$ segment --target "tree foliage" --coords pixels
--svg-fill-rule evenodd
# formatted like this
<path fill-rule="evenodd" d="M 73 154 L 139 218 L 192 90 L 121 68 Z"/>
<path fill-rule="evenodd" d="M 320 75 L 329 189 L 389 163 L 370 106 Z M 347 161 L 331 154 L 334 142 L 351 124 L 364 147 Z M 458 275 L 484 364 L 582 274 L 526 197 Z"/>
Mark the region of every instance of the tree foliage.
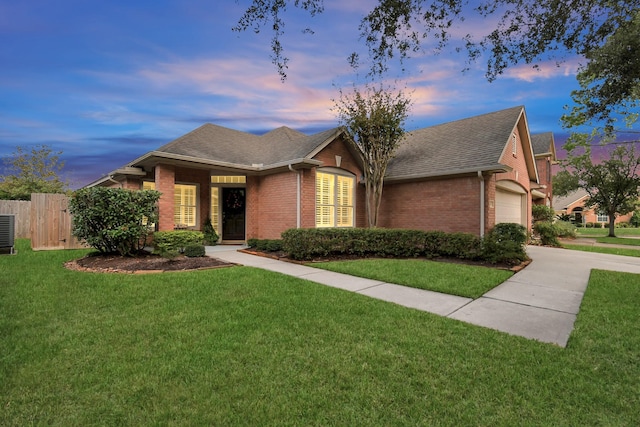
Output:
<path fill-rule="evenodd" d="M 7 173 L 0 177 L 0 199 L 25 200 L 30 200 L 32 193 L 63 193 L 67 191 L 68 187 L 67 183 L 61 180 L 60 173 L 64 166 L 64 162 L 59 157 L 63 152 L 55 152 L 48 145 L 39 145 L 29 149 L 18 146 L 13 154 L 4 161 Z"/>
<path fill-rule="evenodd" d="M 468 64 L 486 58 L 486 75 L 489 81 L 494 80 L 511 65 L 522 63 L 531 64 L 536 68 L 541 61 L 554 60 L 559 63 L 568 57 L 586 58 L 578 78 L 583 88 L 575 92 L 574 99 L 577 105 L 566 124 L 570 126 L 595 120 L 608 120 L 617 105 L 629 105 L 638 100 L 640 83 L 638 17 L 640 0 L 615 1 L 599 0 L 378 0 L 372 10 L 363 17 L 359 27 L 367 52 L 365 60 L 356 51 L 348 59 L 354 67 L 365 64 L 371 75 L 380 75 L 388 71 L 390 62 L 398 59 L 402 64 L 413 55 L 423 56 L 425 52 L 439 52 L 448 47 L 467 52 Z M 324 0 L 253 0 L 234 29 L 241 31 L 251 28 L 257 33 L 264 27 L 272 30 L 272 60 L 284 80 L 288 62 L 281 39 L 284 34 L 285 21 L 282 17 L 288 6 L 299 8 L 314 16 L 324 11 Z M 459 28 L 470 27 L 465 23 L 475 18 L 490 24 L 486 32 L 476 34 L 460 32 Z"/>
<path fill-rule="evenodd" d="M 133 255 L 144 247 L 149 230 L 149 224 L 156 223 L 158 219 L 157 206 L 161 193 L 154 190 L 133 191 L 120 188 L 91 187 L 81 189 L 74 192 L 69 204 L 70 211 L 73 215 L 73 234 L 97 250 L 104 253 L 118 253 L 122 255 Z"/>
<path fill-rule="evenodd" d="M 341 121 L 345 126 L 349 135 L 362 151 L 364 159 L 364 176 L 366 192 L 366 213 L 369 227 L 376 227 L 378 218 L 378 212 L 381 200 L 384 178 L 388 164 L 398 147 L 405 133 L 403 126 L 412 101 L 403 92 L 379 86 L 373 86 L 367 85 L 363 91 L 354 88 L 352 93 L 346 94 L 341 91 L 341 97 L 336 102 L 335 108 Z"/>
<path fill-rule="evenodd" d="M 610 151 L 610 157 L 599 162 L 593 162 L 591 149 L 587 148 L 584 153 L 579 155 L 573 154 L 564 162 L 565 174 L 571 176 L 571 181 L 579 188 L 583 188 L 589 196 L 584 206 L 596 208 L 600 212 L 609 216 L 609 236 L 615 237 L 615 217 L 635 211 L 640 195 L 640 158 L 633 145 L 621 145 Z"/>

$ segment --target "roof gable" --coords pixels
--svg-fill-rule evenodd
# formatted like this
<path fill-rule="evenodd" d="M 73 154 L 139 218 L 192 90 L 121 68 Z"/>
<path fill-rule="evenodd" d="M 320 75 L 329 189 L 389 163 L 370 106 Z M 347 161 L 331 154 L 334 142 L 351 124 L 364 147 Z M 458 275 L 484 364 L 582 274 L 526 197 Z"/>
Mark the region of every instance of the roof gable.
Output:
<path fill-rule="evenodd" d="M 552 158 L 552 160 L 556 160 L 556 154 L 554 137 L 552 132 L 544 132 L 546 133 L 531 134 L 531 141 L 533 150 L 536 157 L 550 155 Z"/>
<path fill-rule="evenodd" d="M 395 180 L 447 175 L 479 171 L 504 171 L 509 169 L 499 162 L 515 128 L 519 127 L 521 132 L 527 135 L 523 140 L 523 144 L 530 154 L 531 160 L 527 162 L 531 177 L 537 181 L 537 174 L 531 148 L 523 105 L 503 110 L 421 129 L 408 133 L 389 164 L 387 171 L 387 180 Z"/>

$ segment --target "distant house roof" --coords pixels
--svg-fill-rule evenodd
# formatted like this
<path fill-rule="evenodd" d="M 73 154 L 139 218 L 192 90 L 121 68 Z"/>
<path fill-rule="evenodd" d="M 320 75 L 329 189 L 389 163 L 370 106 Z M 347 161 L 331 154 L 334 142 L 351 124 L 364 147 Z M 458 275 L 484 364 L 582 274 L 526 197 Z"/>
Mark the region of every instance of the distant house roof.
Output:
<path fill-rule="evenodd" d="M 518 127 L 522 127 L 523 143 L 531 180 L 537 181 L 537 174 L 523 107 L 518 106 L 503 110 L 421 129 L 408 133 L 388 167 L 387 176 L 389 181 L 425 177 L 449 175 L 479 171 L 489 171 L 500 172 L 510 170 L 507 166 L 500 164 L 502 154 L 513 133 Z"/>
<path fill-rule="evenodd" d="M 534 154 L 536 157 L 541 156 L 546 156 L 550 155 L 552 157 L 552 161 L 556 159 L 556 154 L 554 137 L 552 132 L 544 132 L 546 133 L 531 134 L 531 141 Z"/>
<path fill-rule="evenodd" d="M 554 196 L 552 205 L 556 211 L 566 210 L 572 205 L 588 197 L 588 193 L 583 189 L 579 189 L 574 192 L 562 197 Z"/>

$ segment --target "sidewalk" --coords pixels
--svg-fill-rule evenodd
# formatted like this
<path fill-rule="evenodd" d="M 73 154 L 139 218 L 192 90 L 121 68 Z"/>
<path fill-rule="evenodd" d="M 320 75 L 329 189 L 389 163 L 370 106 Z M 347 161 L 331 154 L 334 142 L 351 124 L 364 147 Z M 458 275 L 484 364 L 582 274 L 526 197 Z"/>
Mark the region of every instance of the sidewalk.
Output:
<path fill-rule="evenodd" d="M 591 269 L 622 271 L 640 274 L 640 262 L 637 258 L 531 246 L 526 249 L 533 262 L 503 283 L 476 300 L 331 272 L 306 266 L 238 252 L 239 246 L 216 246 L 207 248 L 207 255 L 230 262 L 277 272 L 348 291 L 354 292 L 401 305 L 532 339 L 565 347 L 574 324 L 588 281 Z"/>

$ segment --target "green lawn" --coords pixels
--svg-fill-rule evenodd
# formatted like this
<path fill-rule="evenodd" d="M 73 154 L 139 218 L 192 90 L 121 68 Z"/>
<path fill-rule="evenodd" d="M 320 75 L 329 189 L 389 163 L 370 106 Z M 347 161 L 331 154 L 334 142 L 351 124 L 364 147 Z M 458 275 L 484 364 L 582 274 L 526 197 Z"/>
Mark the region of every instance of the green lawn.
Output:
<path fill-rule="evenodd" d="M 484 267 L 411 259 L 405 260 L 383 259 L 362 259 L 364 260 L 345 261 L 309 264 L 312 266 L 346 274 L 378 280 L 389 283 L 397 284 L 472 298 L 477 298 L 506 280 L 512 275 L 510 271 Z"/>
<path fill-rule="evenodd" d="M 15 256 L 0 256 L 0 426 L 26 426 L 267 425 L 640 425 L 640 329 L 640 275 L 594 271 L 567 349 L 536 342 L 275 273 L 245 267 L 140 276 L 75 272 L 63 269 L 62 262 L 80 256 L 84 251 L 30 252 L 21 241 Z"/>
<path fill-rule="evenodd" d="M 579 237 L 596 237 L 600 236 L 604 237 L 608 235 L 608 229 L 602 228 L 578 228 L 577 231 Z M 616 236 L 640 236 L 640 228 L 615 228 Z"/>
<path fill-rule="evenodd" d="M 615 244 L 619 244 L 631 246 L 640 246 L 640 238 L 633 238 L 613 237 L 615 238 L 609 237 L 599 237 L 595 239 L 599 243 Z"/>
<path fill-rule="evenodd" d="M 634 257 L 640 257 L 640 250 L 633 248 L 626 248 L 604 247 L 594 246 L 575 244 L 563 242 L 562 247 L 573 250 L 578 250 L 588 252 L 608 254 L 627 256 Z"/>

